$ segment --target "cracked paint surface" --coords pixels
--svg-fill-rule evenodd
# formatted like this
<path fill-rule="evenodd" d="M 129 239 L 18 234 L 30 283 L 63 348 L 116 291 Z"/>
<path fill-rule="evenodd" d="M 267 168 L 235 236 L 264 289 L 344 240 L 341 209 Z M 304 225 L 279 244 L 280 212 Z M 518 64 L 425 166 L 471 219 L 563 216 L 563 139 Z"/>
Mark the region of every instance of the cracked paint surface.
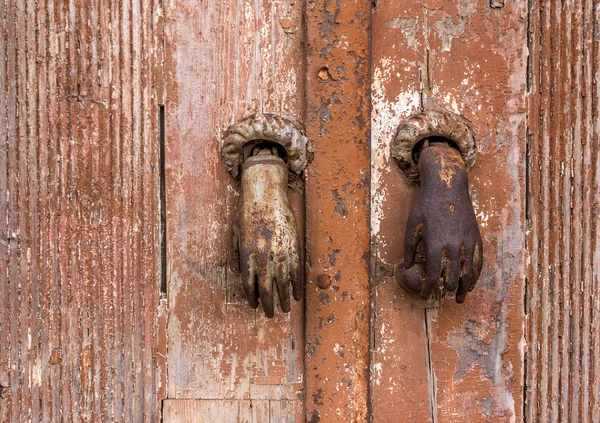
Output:
<path fill-rule="evenodd" d="M 523 158 L 526 43 L 523 5 L 507 4 L 501 15 L 494 13 L 484 1 L 470 2 L 464 1 L 442 2 L 432 0 L 424 2 L 378 2 L 373 17 L 373 56 L 372 71 L 373 124 L 371 224 L 374 278 L 373 308 L 374 312 L 373 331 L 375 342 L 371 366 L 372 382 L 373 421 L 391 421 L 398 409 L 408 410 L 407 420 L 418 422 L 521 421 L 523 360 L 524 219 L 524 177 Z M 441 106 L 473 121 L 479 151 L 477 161 L 469 175 L 471 196 L 484 241 L 484 271 L 470 298 L 461 306 L 449 302 L 427 303 L 400 290 L 391 277 L 394 263 L 403 260 L 404 226 L 417 189 L 408 185 L 389 157 L 389 145 L 402 118 L 424 107 Z"/>
<path fill-rule="evenodd" d="M 224 132 L 230 125 L 253 113 L 275 113 L 301 122 L 304 114 L 304 99 L 297 94 L 304 91 L 304 63 L 302 19 L 302 5 L 293 0 L 263 1 L 228 0 L 217 2 L 176 0 L 167 2 L 166 43 L 167 104 L 165 108 L 166 126 L 166 162 L 169 301 L 168 337 L 168 374 L 167 393 L 170 400 L 211 398 L 188 406 L 175 402 L 166 407 L 181 417 L 193 412 L 198 416 L 211 416 L 211 421 L 232 421 L 252 414 L 250 405 L 255 401 L 254 418 L 263 422 L 256 414 L 260 404 L 265 405 L 266 421 L 273 415 L 287 415 L 288 421 L 302 421 L 304 378 L 303 306 L 294 302 L 290 314 L 277 314 L 272 321 L 251 309 L 242 294 L 238 263 L 234 263 L 232 249 L 232 223 L 238 204 L 239 183 L 227 174 L 221 155 Z M 299 233 L 303 233 L 302 183 L 297 191 L 289 190 L 290 204 L 295 214 Z M 232 408 L 213 415 L 220 402 L 227 402 Z"/>

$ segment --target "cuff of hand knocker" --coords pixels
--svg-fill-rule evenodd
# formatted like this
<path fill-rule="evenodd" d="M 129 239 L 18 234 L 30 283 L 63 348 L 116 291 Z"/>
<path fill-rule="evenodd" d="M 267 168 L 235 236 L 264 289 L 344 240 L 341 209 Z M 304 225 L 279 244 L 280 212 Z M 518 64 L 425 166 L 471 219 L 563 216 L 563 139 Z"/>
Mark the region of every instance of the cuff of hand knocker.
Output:
<path fill-rule="evenodd" d="M 417 164 L 420 153 L 426 143 L 443 142 L 448 144 L 460 152 L 467 171 L 474 165 L 476 157 L 476 150 L 474 134 L 471 123 L 465 118 L 445 110 L 435 110 L 428 110 L 411 116 L 402 121 L 398 128 L 397 133 L 391 145 L 391 155 L 399 168 L 410 183 L 420 185 L 420 174 Z"/>

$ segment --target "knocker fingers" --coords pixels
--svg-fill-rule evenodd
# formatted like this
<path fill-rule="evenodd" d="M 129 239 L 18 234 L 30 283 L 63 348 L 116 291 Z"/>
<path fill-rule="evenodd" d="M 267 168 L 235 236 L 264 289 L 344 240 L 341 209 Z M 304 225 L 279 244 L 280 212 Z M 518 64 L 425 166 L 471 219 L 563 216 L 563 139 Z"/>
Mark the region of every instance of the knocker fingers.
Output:
<path fill-rule="evenodd" d="M 287 257 L 281 257 L 279 261 L 276 263 L 277 269 L 277 273 L 276 284 L 278 295 L 280 307 L 282 311 L 286 313 L 290 311 L 290 290 L 289 269 Z"/>
<path fill-rule="evenodd" d="M 267 259 L 265 263 L 261 263 L 261 267 L 259 272 L 258 289 L 261 303 L 265 313 L 266 317 L 271 318 L 274 316 L 274 290 L 273 288 L 276 277 L 275 268 L 275 262 L 271 259 Z"/>
<path fill-rule="evenodd" d="M 413 266 L 417 252 L 417 248 L 422 239 L 423 223 L 421 222 L 419 214 L 414 212 L 414 208 L 410 213 L 405 234 L 404 250 L 404 267 L 407 269 Z"/>
<path fill-rule="evenodd" d="M 442 255 L 441 250 L 437 251 L 431 251 L 427 257 L 425 263 L 426 277 L 425 282 L 422 287 L 420 292 L 421 298 L 425 299 L 429 298 L 437 287 L 439 286 L 442 269 Z"/>
<path fill-rule="evenodd" d="M 243 261 L 240 262 L 242 281 L 242 287 L 244 294 L 250 305 L 255 310 L 258 306 L 258 301 L 259 295 L 257 283 L 258 271 L 258 260 L 256 254 L 250 254 L 245 262 Z"/>
<path fill-rule="evenodd" d="M 300 262 L 299 247 L 289 260 L 289 279 L 293 289 L 293 296 L 296 301 L 300 301 L 303 295 L 304 279 L 304 273 Z"/>
<path fill-rule="evenodd" d="M 460 249 L 450 248 L 444 251 L 444 262 L 445 266 L 444 283 L 444 287 L 446 291 L 451 292 L 455 292 L 459 284 L 460 266 L 460 258 L 461 254 Z"/>

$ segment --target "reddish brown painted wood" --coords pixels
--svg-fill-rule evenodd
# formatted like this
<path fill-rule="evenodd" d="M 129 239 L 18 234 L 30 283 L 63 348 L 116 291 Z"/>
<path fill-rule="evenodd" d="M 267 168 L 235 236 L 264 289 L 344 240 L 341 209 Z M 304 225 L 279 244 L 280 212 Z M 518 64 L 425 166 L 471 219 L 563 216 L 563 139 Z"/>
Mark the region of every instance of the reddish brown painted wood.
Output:
<path fill-rule="evenodd" d="M 472 196 L 484 239 L 484 268 L 477 286 L 462 306 L 449 301 L 442 304 L 437 313 L 429 313 L 432 365 L 437 382 L 437 421 L 465 422 L 475 420 L 498 422 L 523 420 L 524 334 L 525 250 L 525 231 L 526 77 L 527 52 L 526 45 L 526 5 L 518 2 L 507 2 L 503 8 L 491 8 L 488 2 L 482 0 L 477 2 L 448 4 L 429 14 L 431 83 L 433 101 L 468 118 L 473 124 L 478 145 L 477 164 L 469 174 Z"/>
<path fill-rule="evenodd" d="M 369 385 L 372 421 L 507 421 L 600 422 L 600 248 L 598 244 L 600 199 L 598 22 L 600 5 L 594 0 L 531 3 L 529 12 L 518 1 L 491 8 L 488 2 L 374 2 L 372 38 L 372 179 L 369 183 L 369 2 L 286 1 L 169 2 L 168 90 L 162 89 L 162 11 L 157 2 L 99 0 L 62 2 L 23 0 L 0 4 L 0 264 L 0 414 L 0 421 L 158 421 L 158 398 L 173 397 L 165 402 L 165 421 L 367 421 Z M 305 76 L 309 103 L 307 121 L 313 157 L 308 177 L 309 275 L 305 350 L 302 304 L 296 304 L 291 315 L 268 321 L 248 309 L 239 295 L 237 275 L 228 270 L 230 223 L 236 200 L 236 186 L 222 170 L 219 150 L 222 131 L 235 120 L 257 110 L 277 112 L 303 120 Z M 389 159 L 388 150 L 398 119 L 434 103 L 471 118 L 479 141 L 479 157 L 470 179 L 485 242 L 486 266 L 476 289 L 463 306 L 426 304 L 401 292 L 390 275 L 393 263 L 401 259 L 404 224 L 416 190 L 406 185 Z M 167 99 L 170 300 L 159 303 L 158 169 L 157 106 Z M 369 337 L 368 184 L 372 192 L 372 331 Z M 525 108 L 525 27 L 529 25 L 529 103 Z M 309 50 L 303 51 L 302 12 L 306 6 Z M 523 304 L 525 252 L 529 254 L 528 284 Z M 301 223 L 302 194 L 291 193 Z M 521 416 L 523 380 L 526 384 L 525 416 Z M 526 350 L 527 374 L 523 375 L 523 354 Z M 368 374 L 369 342 L 372 360 Z"/>
<path fill-rule="evenodd" d="M 367 0 L 348 2 L 319 0 L 307 2 L 307 115 L 306 122 L 312 160 L 309 164 L 307 180 L 307 223 L 308 277 L 306 291 L 306 420 L 312 422 L 366 422 L 368 418 L 368 386 L 370 290 L 369 277 L 369 180 L 370 176 L 369 155 L 370 136 L 369 41 L 371 2 Z"/>
<path fill-rule="evenodd" d="M 156 120 L 156 95 L 152 79 L 158 62 L 154 19 L 160 14 L 158 2 L 114 2 L 107 0 L 83 2 L 27 1 L 4 2 L 0 7 L 0 184 L 0 261 L 0 333 L 4 340 L 0 345 L 0 420 L 8 422 L 137 421 L 155 422 L 158 418 L 156 351 L 159 290 L 158 221 L 158 144 Z"/>
<path fill-rule="evenodd" d="M 416 299 L 399 288 L 393 276 L 393 264 L 403 258 L 403 244 L 406 221 L 418 189 L 408 184 L 390 156 L 390 145 L 402 118 L 418 112 L 421 108 L 423 76 L 426 72 L 425 28 L 427 23 L 423 6 L 419 1 L 379 1 L 373 11 L 371 82 L 372 91 L 371 192 L 371 230 L 373 303 L 372 332 L 373 345 L 371 368 L 371 382 L 372 422 L 396 421 L 400 412 L 408 422 L 431 422 L 430 389 L 432 385 L 429 362 L 425 315 L 426 302 Z"/>
<path fill-rule="evenodd" d="M 373 51 L 373 126 L 374 130 L 372 199 L 372 227 L 374 251 L 375 287 L 373 386 L 373 421 L 391 421 L 400 409 L 411 415 L 411 421 L 453 422 L 472 421 L 521 421 L 522 410 L 523 355 L 524 223 L 525 186 L 524 182 L 525 118 L 526 11 L 516 2 L 493 10 L 487 2 L 396 2 L 378 1 L 374 14 Z M 408 186 L 389 158 L 389 144 L 400 119 L 425 107 L 440 106 L 465 116 L 473 122 L 478 142 L 478 162 L 469 174 L 474 202 L 484 240 L 485 265 L 479 283 L 462 306 L 448 299 L 439 304 L 427 304 L 400 291 L 391 277 L 393 264 L 403 259 L 402 245 L 406 220 L 416 189 Z M 398 333 L 410 333 L 408 342 Z M 407 379 L 415 382 L 405 385 Z"/>
<path fill-rule="evenodd" d="M 600 379 L 597 374 L 600 363 L 600 289 L 598 229 L 598 209 L 600 202 L 600 161 L 598 153 L 599 118 L 597 81 L 599 76 L 597 25 L 600 7 L 595 1 L 575 1 L 560 7 L 550 2 L 532 3 L 529 10 L 530 68 L 528 137 L 530 141 L 528 162 L 529 176 L 528 214 L 529 232 L 527 243 L 531 261 L 528 270 L 527 311 L 528 317 L 529 347 L 527 351 L 526 416 L 528 422 L 559 422 L 600 421 Z"/>
<path fill-rule="evenodd" d="M 168 265 L 168 399 L 201 399 L 207 410 L 212 410 L 224 400 L 238 400 L 258 402 L 300 400 L 303 394 L 304 319 L 302 303 L 293 302 L 291 313 L 285 315 L 278 308 L 274 319 L 267 319 L 261 309 L 252 310 L 241 294 L 241 283 L 232 258 L 232 222 L 237 205 L 239 184 L 229 176 L 220 158 L 224 131 L 232 124 L 246 116 L 258 112 L 273 112 L 302 121 L 304 114 L 304 63 L 302 19 L 302 3 L 294 0 L 254 1 L 233 0 L 216 2 L 179 0 L 169 3 L 166 13 L 166 158 Z M 298 233 L 303 234 L 303 186 L 290 194 L 300 228 Z M 170 423 L 181 421 L 178 417 L 164 419 Z"/>

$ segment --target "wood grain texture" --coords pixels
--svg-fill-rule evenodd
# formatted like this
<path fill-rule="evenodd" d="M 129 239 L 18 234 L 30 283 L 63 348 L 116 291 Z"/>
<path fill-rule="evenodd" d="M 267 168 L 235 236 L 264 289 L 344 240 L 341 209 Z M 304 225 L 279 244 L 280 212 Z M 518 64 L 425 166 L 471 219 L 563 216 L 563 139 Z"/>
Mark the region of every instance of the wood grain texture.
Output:
<path fill-rule="evenodd" d="M 348 1 L 308 0 L 307 5 L 307 132 L 310 141 L 309 152 L 312 157 L 307 174 L 307 243 L 308 277 L 306 291 L 306 421 L 327 423 L 368 421 L 368 408 L 370 284 L 369 218 L 370 138 L 369 42 L 371 3 L 367 0 Z"/>
<path fill-rule="evenodd" d="M 528 228 L 527 247 L 530 254 L 530 265 L 528 269 L 527 304 L 529 343 L 527 351 L 526 418 L 528 422 L 600 422 L 600 277 L 599 212 L 600 208 L 599 103 L 600 95 L 597 83 L 600 76 L 598 24 L 600 16 L 600 2 L 586 0 L 563 3 L 547 2 L 531 3 L 529 11 L 529 60 L 528 181 Z"/>
<path fill-rule="evenodd" d="M 523 328 L 525 171 L 526 10 L 517 2 L 507 2 L 504 8 L 494 9 L 484 0 L 469 2 L 455 1 L 394 2 L 379 0 L 373 14 L 373 36 L 372 89 L 373 93 L 372 206 L 371 223 L 373 239 L 374 297 L 373 332 L 375 341 L 372 366 L 373 422 L 393 421 L 400 410 L 418 422 L 522 421 L 523 363 L 524 332 Z M 439 304 L 430 304 L 402 292 L 392 277 L 394 263 L 403 260 L 403 243 L 406 220 L 418 189 L 408 185 L 389 157 L 389 144 L 401 119 L 424 108 L 441 107 L 467 117 L 473 124 L 478 144 L 477 162 L 469 174 L 471 193 L 484 241 L 484 269 L 477 286 L 462 306 L 449 299 Z"/>
<path fill-rule="evenodd" d="M 272 112 L 301 122 L 304 115 L 304 64 L 302 18 L 303 3 L 292 0 L 236 0 L 218 1 L 172 0 L 166 3 L 166 157 L 168 264 L 168 398 L 173 399 L 191 399 L 214 400 L 214 404 L 204 403 L 209 411 L 223 400 L 275 401 L 301 399 L 303 394 L 304 315 L 302 302 L 293 302 L 290 314 L 283 314 L 277 305 L 274 319 L 267 319 L 262 309 L 252 310 L 242 295 L 240 278 L 232 256 L 232 225 L 239 197 L 239 183 L 228 174 L 221 159 L 221 149 L 224 133 L 230 125 L 255 112 Z M 300 234 L 304 233 L 303 186 L 297 191 L 289 191 Z"/>
<path fill-rule="evenodd" d="M 110 421 L 155 422 L 158 418 L 157 321 L 155 317 L 159 304 L 157 95 L 154 88 L 160 37 L 159 24 L 159 2 L 94 0 L 61 2 L 24 0 L 0 3 L 0 267 L 0 406 L 0 422 L 106 422 Z"/>
<path fill-rule="evenodd" d="M 164 422 L 196 423 L 292 423 L 302 421 L 303 407 L 302 401 L 280 401 L 258 400 L 169 400 L 164 401 Z"/>
<path fill-rule="evenodd" d="M 242 423 L 269 423 L 270 419 L 269 400 L 208 400 L 165 400 L 163 409 L 164 417 L 164 421 L 168 422 L 187 423 L 227 423 L 231 422 Z"/>

